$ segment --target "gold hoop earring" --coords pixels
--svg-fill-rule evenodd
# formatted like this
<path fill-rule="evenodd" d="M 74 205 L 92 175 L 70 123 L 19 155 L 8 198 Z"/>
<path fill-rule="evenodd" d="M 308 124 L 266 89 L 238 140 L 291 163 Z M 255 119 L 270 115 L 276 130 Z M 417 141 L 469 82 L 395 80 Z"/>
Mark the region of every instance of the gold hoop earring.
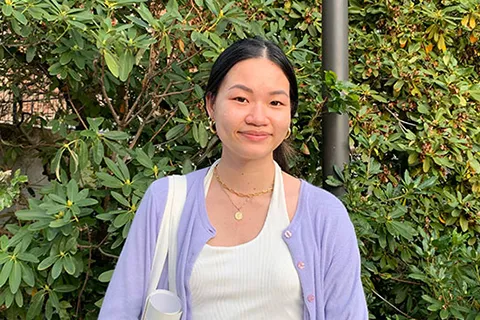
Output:
<path fill-rule="evenodd" d="M 286 140 L 290 137 L 291 133 L 291 129 L 289 127 L 285 138 L 283 139 Z"/>
<path fill-rule="evenodd" d="M 209 122 L 209 127 L 210 131 L 212 134 L 216 134 L 217 133 L 216 128 L 216 124 L 214 120 L 210 119 Z"/>

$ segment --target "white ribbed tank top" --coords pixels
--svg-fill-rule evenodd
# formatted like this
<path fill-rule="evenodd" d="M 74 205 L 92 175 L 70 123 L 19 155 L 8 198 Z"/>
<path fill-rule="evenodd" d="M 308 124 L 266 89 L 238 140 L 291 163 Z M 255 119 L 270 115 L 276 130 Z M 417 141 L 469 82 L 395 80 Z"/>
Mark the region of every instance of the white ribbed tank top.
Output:
<path fill-rule="evenodd" d="M 264 225 L 258 236 L 246 243 L 231 247 L 222 247 L 205 245 L 194 264 L 190 282 L 193 320 L 226 320 L 253 319 L 298 320 L 303 319 L 303 302 L 300 281 L 288 248 L 281 236 L 283 231 L 290 223 L 286 207 L 282 175 L 280 167 L 275 163 L 275 173 L 274 188 L 270 204 Z M 214 164 L 209 171 L 205 179 L 206 191 L 211 181 Z"/>

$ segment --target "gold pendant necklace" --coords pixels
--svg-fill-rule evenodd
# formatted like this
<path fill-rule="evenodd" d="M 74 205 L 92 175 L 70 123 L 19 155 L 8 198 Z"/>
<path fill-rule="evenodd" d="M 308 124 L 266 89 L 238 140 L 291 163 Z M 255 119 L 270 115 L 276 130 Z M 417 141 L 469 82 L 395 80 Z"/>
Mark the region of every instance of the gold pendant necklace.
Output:
<path fill-rule="evenodd" d="M 265 194 L 269 193 L 273 191 L 273 183 L 271 188 L 255 193 L 245 194 L 236 191 L 230 188 L 223 182 L 219 176 L 217 170 L 217 166 L 214 169 L 214 175 L 219 184 L 220 184 L 221 188 L 227 196 L 229 200 L 236 209 L 237 210 L 234 215 L 235 221 L 242 221 L 244 216 L 241 210 L 252 198 Z M 229 191 L 239 197 L 247 198 L 241 206 L 237 206 L 230 196 Z"/>
<path fill-rule="evenodd" d="M 227 196 L 229 200 L 230 201 L 237 211 L 235 212 L 234 217 L 236 221 L 241 221 L 243 218 L 243 213 L 241 210 L 246 204 L 248 202 L 253 198 L 248 198 L 241 206 L 237 206 L 226 191 L 227 190 L 222 189 Z"/>

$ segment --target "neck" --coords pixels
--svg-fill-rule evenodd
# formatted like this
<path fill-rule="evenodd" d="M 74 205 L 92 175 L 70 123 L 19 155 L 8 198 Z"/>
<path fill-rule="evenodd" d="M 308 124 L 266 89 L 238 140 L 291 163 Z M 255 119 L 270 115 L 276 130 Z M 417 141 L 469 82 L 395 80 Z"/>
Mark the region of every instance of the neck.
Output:
<path fill-rule="evenodd" d="M 223 182 L 231 188 L 240 193 L 249 193 L 262 191 L 271 187 L 273 183 L 275 174 L 275 167 L 272 156 L 265 159 L 251 160 L 240 159 L 237 157 L 232 157 L 222 152 L 222 157 L 220 162 L 217 167 L 218 173 Z"/>

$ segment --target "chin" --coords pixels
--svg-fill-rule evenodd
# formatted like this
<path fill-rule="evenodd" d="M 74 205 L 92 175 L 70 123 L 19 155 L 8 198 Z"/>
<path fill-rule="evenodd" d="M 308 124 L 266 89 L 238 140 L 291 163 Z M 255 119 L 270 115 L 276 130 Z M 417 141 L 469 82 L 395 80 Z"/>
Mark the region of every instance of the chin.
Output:
<path fill-rule="evenodd" d="M 265 148 L 243 148 L 235 150 L 234 153 L 236 156 L 247 161 L 257 161 L 267 159 L 272 159 L 273 157 L 273 150 L 269 148 L 268 149 L 264 147 Z M 253 150 L 256 149 L 258 150 Z"/>

